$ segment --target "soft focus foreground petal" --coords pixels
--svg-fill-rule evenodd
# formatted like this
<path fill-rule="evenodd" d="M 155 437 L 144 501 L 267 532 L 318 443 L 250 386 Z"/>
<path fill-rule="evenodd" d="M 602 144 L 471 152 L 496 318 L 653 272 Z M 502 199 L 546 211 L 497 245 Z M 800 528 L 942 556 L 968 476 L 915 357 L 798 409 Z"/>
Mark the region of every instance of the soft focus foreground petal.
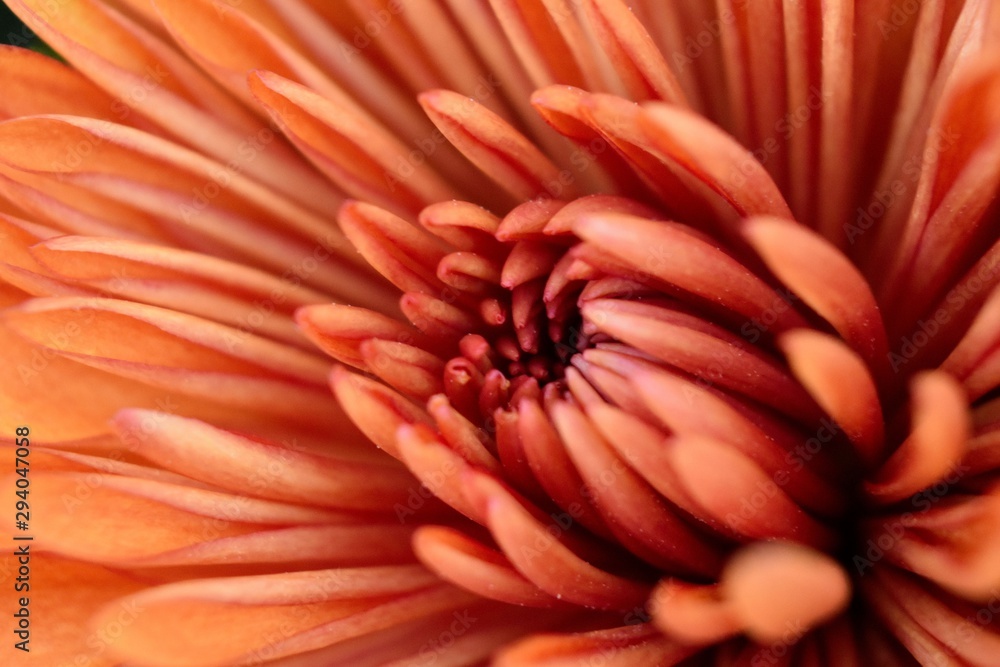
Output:
<path fill-rule="evenodd" d="M 611 667 L 626 667 L 634 665 L 656 665 L 660 667 L 672 667 L 698 651 L 698 647 L 688 646 L 676 643 L 664 637 L 654 628 L 646 623 L 627 626 L 576 634 L 558 635 L 539 635 L 523 641 L 502 652 L 495 661 L 496 667 L 572 667 L 576 665 L 597 663 Z"/>
<path fill-rule="evenodd" d="M 776 185 L 756 158 L 731 137 L 695 113 L 663 104 L 649 103 L 638 117 L 639 124 L 653 147 L 667 155 L 713 190 L 726 199 L 741 216 L 768 215 L 791 219 L 792 214 Z"/>
<path fill-rule="evenodd" d="M 11 666 L 36 664 L 55 665 L 81 663 L 94 667 L 111 667 L 117 663 L 109 653 L 121 627 L 142 613 L 142 608 L 117 601 L 144 588 L 138 580 L 95 564 L 83 563 L 37 552 L 32 548 L 30 564 L 30 627 L 32 634 L 25 663 L 13 656 Z M 14 591 L 19 565 L 16 555 L 5 555 L 0 560 L 0 584 L 6 590 Z M 104 622 L 89 626 L 83 620 L 94 608 L 106 607 L 108 615 Z M 13 643 L 20 639 L 11 639 L 11 646 L 5 646 L 5 655 L 14 656 Z"/>
<path fill-rule="evenodd" d="M 867 521 L 864 528 L 870 539 L 884 544 L 887 537 L 896 541 L 886 554 L 892 561 L 956 594 L 973 601 L 995 600 L 1000 586 L 1000 536 L 994 528 L 1000 516 L 1000 495 L 993 489 L 985 495 L 949 499 L 918 514 L 891 516 L 887 519 Z M 947 489 L 962 480 L 962 468 L 941 483 Z M 927 507 L 924 503 L 935 497 L 932 492 L 918 498 L 919 507 Z"/>
<path fill-rule="evenodd" d="M 779 642 L 790 627 L 811 628 L 821 624 L 839 614 L 850 601 L 851 585 L 846 572 L 829 556 L 790 542 L 767 542 L 753 545 L 738 552 L 726 566 L 722 577 L 721 586 L 732 611 L 742 622 L 748 634 L 756 641 L 763 643 Z"/>
<path fill-rule="evenodd" d="M 773 478 L 748 457 L 734 447 L 704 438 L 682 438 L 668 450 L 668 456 L 679 481 L 687 493 L 702 509 L 696 516 L 712 524 L 721 525 L 745 541 L 775 539 L 795 540 L 819 549 L 829 549 L 837 545 L 837 533 L 802 510 L 774 479 L 785 480 L 786 476 Z"/>
<path fill-rule="evenodd" d="M 884 433 L 883 415 L 876 385 L 862 359 L 836 338 L 806 329 L 797 329 L 784 333 L 777 343 L 785 353 L 794 375 L 844 431 L 854 445 L 863 464 L 870 468 L 881 462 Z"/>
<path fill-rule="evenodd" d="M 917 375 L 912 382 L 911 433 L 880 469 L 864 483 L 865 492 L 874 503 L 886 504 L 902 500 L 939 480 L 958 465 L 965 451 L 965 445 L 971 431 L 968 412 L 968 403 L 962 388 L 951 376 L 941 371 L 934 371 Z"/>
<path fill-rule="evenodd" d="M 761 257 L 768 267 L 791 291 L 831 324 L 850 346 L 860 355 L 878 379 L 884 370 L 887 348 L 886 334 L 878 306 L 864 278 L 845 256 L 816 234 L 793 222 L 773 218 L 757 217 L 743 223 L 741 230 L 746 239 Z"/>
<path fill-rule="evenodd" d="M 250 664 L 323 647 L 469 603 L 469 595 L 440 585 L 421 568 L 413 567 L 343 569 L 191 581 L 154 588 L 123 600 L 145 609 L 112 647 L 113 655 L 122 661 L 136 662 L 154 667 L 222 667 L 226 665 Z M 109 606 L 99 611 L 95 623 L 107 622 L 115 610 Z M 207 627 L 219 629 L 215 632 L 206 632 Z"/>
<path fill-rule="evenodd" d="M 742 631 L 741 620 L 723 597 L 721 588 L 718 584 L 710 585 L 698 585 L 672 579 L 663 579 L 655 588 L 650 599 L 655 625 L 668 636 L 683 643 L 698 646 L 713 644 Z"/>

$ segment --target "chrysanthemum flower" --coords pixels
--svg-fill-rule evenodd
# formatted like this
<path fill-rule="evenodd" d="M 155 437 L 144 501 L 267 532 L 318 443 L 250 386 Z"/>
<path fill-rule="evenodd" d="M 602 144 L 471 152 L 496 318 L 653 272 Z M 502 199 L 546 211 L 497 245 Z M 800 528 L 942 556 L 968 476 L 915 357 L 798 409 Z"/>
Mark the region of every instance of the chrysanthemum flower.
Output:
<path fill-rule="evenodd" d="M 56 666 L 569 665 L 996 665 L 1000 651 L 1000 208 L 1000 9 L 994 0 L 633 0 L 6 0 L 67 63 L 9 46 L 0 50 L 0 292 L 4 517 L 13 513 L 18 488 L 31 511 L 23 526 L 4 524 L 30 546 L 30 577 L 17 554 L 3 556 L 4 664 Z M 12 621 L 7 606 L 30 609 L 30 622 Z"/>

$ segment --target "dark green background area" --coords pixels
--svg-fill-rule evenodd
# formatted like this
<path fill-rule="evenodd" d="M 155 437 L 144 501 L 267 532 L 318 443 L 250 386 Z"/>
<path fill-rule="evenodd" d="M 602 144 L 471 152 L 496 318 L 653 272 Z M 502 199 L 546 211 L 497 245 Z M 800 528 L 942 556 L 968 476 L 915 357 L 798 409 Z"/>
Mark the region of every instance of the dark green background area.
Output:
<path fill-rule="evenodd" d="M 13 12 L 0 0 L 0 44 L 8 44 L 31 49 L 58 58 L 51 48 L 26 28 Z"/>
<path fill-rule="evenodd" d="M 22 29 L 23 25 L 20 21 L 6 5 L 0 2 L 0 43 L 23 45 L 18 43 L 23 37 Z"/>

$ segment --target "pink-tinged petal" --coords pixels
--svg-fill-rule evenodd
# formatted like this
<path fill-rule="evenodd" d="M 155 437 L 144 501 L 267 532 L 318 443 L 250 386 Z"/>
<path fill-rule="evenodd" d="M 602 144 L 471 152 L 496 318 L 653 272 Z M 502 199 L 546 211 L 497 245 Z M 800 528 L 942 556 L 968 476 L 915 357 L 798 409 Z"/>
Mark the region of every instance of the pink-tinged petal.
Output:
<path fill-rule="evenodd" d="M 0 88 L 6 92 L 0 104 L 0 120 L 40 114 L 71 114 L 112 121 L 137 123 L 136 116 L 121 118 L 121 114 L 113 114 L 115 99 L 102 90 L 78 72 L 53 58 L 31 50 L 4 45 L 0 49 Z M 137 125 L 142 126 L 144 121 L 139 120 Z"/>
<path fill-rule="evenodd" d="M 403 214 L 414 214 L 431 202 L 456 198 L 456 192 L 435 173 L 427 168 L 424 162 L 414 165 L 410 156 L 411 149 L 372 119 L 351 108 L 342 106 L 313 92 L 306 87 L 267 71 L 257 71 L 249 76 L 249 88 L 292 142 L 326 175 L 350 196 L 363 199 Z"/>
<path fill-rule="evenodd" d="M 786 451 L 757 425 L 717 394 L 677 376 L 661 371 L 640 370 L 632 375 L 631 380 L 648 409 L 654 413 L 659 421 L 679 436 L 697 438 L 706 437 L 730 444 L 765 472 L 768 479 L 781 477 L 784 481 L 783 488 L 798 504 L 825 514 L 837 514 L 844 509 L 843 491 L 808 464 L 816 459 L 795 451 Z"/>
<path fill-rule="evenodd" d="M 696 652 L 699 648 L 679 644 L 665 638 L 649 623 L 626 626 L 568 635 L 539 635 L 525 640 L 502 652 L 495 661 L 496 667 L 568 667 L 599 662 L 608 667 L 629 667 L 633 665 L 656 665 L 660 667 L 670 667 L 677 665 Z"/>
<path fill-rule="evenodd" d="M 447 610 L 460 609 L 471 601 L 469 596 L 450 587 L 439 586 L 421 567 L 400 567 L 339 569 L 245 577 L 195 580 L 153 588 L 123 600 L 144 610 L 110 648 L 117 660 L 131 663 L 140 660 L 154 667 L 171 667 L 183 664 L 192 667 L 211 667 L 251 662 L 264 654 L 273 659 L 317 649 Z M 98 625 L 111 622 L 118 611 L 116 604 L 101 608 L 94 622 Z M 208 626 L 226 628 L 226 633 L 205 633 Z"/>
<path fill-rule="evenodd" d="M 517 406 L 517 426 L 521 451 L 531 471 L 532 476 L 553 502 L 566 511 L 571 511 L 576 520 L 596 534 L 611 539 L 613 534 L 596 508 L 584 481 L 569 455 L 566 445 L 551 419 L 537 400 L 524 399 Z"/>
<path fill-rule="evenodd" d="M 5 284 L 36 296 L 95 296 L 95 291 L 82 286 L 68 285 L 59 279 L 59 275 L 46 265 L 39 263 L 31 247 L 43 240 L 57 236 L 58 232 L 17 217 L 0 214 L 0 248 L 3 252 L 3 260 L 0 264 L 0 278 Z"/>
<path fill-rule="evenodd" d="M 472 99 L 443 89 L 422 93 L 419 98 L 421 105 L 439 130 L 475 165 L 515 199 L 526 200 L 545 195 L 563 197 L 575 197 L 571 173 L 559 170 L 538 148 L 507 122 Z"/>
<path fill-rule="evenodd" d="M 360 350 L 365 362 L 365 367 L 391 386 L 403 393 L 418 399 L 426 399 L 443 391 L 442 377 L 445 365 L 443 360 L 419 347 L 398 342 L 379 339 L 370 339 L 361 343 Z"/>
<path fill-rule="evenodd" d="M 759 644 L 779 642 L 790 627 L 807 629 L 820 625 L 843 611 L 851 600 L 851 583 L 845 571 L 829 556 L 791 542 L 769 542 L 752 545 L 737 552 L 724 570 L 720 586 L 731 611 L 738 618 L 746 632 Z"/>
<path fill-rule="evenodd" d="M 915 623 L 941 644 L 953 651 L 956 659 L 977 667 L 989 667 L 1000 653 L 1000 632 L 991 618 L 984 624 L 979 614 L 980 606 L 963 601 L 950 600 L 926 584 L 891 569 L 879 573 L 879 580 L 902 610 L 910 616 Z"/>
<path fill-rule="evenodd" d="M 549 275 L 556 263 L 563 255 L 564 249 L 548 243 L 533 241 L 518 241 L 512 245 L 511 251 L 503 266 L 501 277 L 501 285 L 507 289 L 512 290 L 529 282 Z M 535 300 L 540 303 L 540 298 Z"/>
<path fill-rule="evenodd" d="M 971 664 L 957 657 L 952 649 L 939 639 L 932 631 L 911 615 L 901 599 L 905 595 L 913 592 L 901 587 L 903 575 L 892 572 L 886 569 L 861 580 L 860 585 L 864 601 L 882 621 L 887 628 L 905 648 L 906 658 L 896 657 L 900 664 L 938 664 L 950 667 L 964 667 Z"/>
<path fill-rule="evenodd" d="M 489 449 L 491 442 L 487 431 L 476 426 L 451 406 L 447 398 L 440 394 L 429 398 L 426 408 L 429 415 L 434 419 L 439 434 L 448 445 L 470 463 L 491 473 L 500 473 L 500 464 Z"/>
<path fill-rule="evenodd" d="M 862 462 L 870 469 L 881 462 L 884 444 L 884 421 L 877 388 L 863 360 L 836 338 L 806 329 L 788 331 L 778 338 L 778 342 L 795 376 L 829 415 L 837 422 L 854 445 Z"/>
<path fill-rule="evenodd" d="M 597 35 L 599 43 L 611 61 L 615 74 L 624 85 L 628 98 L 637 101 L 658 99 L 686 107 L 685 95 L 663 56 L 639 19 L 623 1 L 617 0 L 605 1 L 587 0 L 583 4 L 584 13 Z"/>
<path fill-rule="evenodd" d="M 274 415 L 294 414 L 298 419 L 331 424 L 330 404 L 321 391 L 328 366 L 314 355 L 205 320 L 159 308 L 117 300 L 68 297 L 54 297 L 47 299 L 38 299 L 3 314 L 5 322 L 24 338 L 45 346 L 53 352 L 87 365 L 162 388 L 233 405 L 262 409 Z"/>
<path fill-rule="evenodd" d="M 583 413 L 566 402 L 557 402 L 552 407 L 553 421 L 561 436 L 567 452 L 583 478 L 589 497 L 618 541 L 635 554 L 663 570 L 702 576 L 714 576 L 719 570 L 721 561 L 719 552 L 711 542 L 683 521 L 678 514 L 659 497 L 640 476 L 633 472 L 605 441 Z"/>
<path fill-rule="evenodd" d="M 418 529 L 414 537 L 413 548 L 423 564 L 444 579 L 485 598 L 522 606 L 547 608 L 558 606 L 559 602 L 553 597 L 543 592 L 514 569 L 507 558 L 500 553 L 469 537 L 465 533 L 445 527 L 425 526 Z"/>
<path fill-rule="evenodd" d="M 463 336 L 483 328 L 483 321 L 466 310 L 455 305 L 453 299 L 445 300 L 427 293 L 417 292 L 407 292 L 400 300 L 400 308 L 408 320 L 418 329 L 432 339 L 438 339 L 440 343 L 445 345 L 455 343 Z"/>
<path fill-rule="evenodd" d="M 536 88 L 558 81 L 574 85 L 585 85 L 592 86 L 600 83 L 589 46 L 585 45 L 581 28 L 573 11 L 566 0 L 544 0 L 540 2 L 527 2 L 523 0 L 490 0 L 490 5 L 518 59 L 526 70 Z"/>
<path fill-rule="evenodd" d="M 307 283 L 329 288 L 335 294 L 344 281 L 356 280 L 362 298 L 383 294 L 342 234 L 321 217 L 239 173 L 236 169 L 160 138 L 129 127 L 73 116 L 17 118 L 0 124 L 0 162 L 31 180 L 57 201 L 75 205 L 80 195 L 93 202 L 83 210 L 103 215 L 110 206 L 111 222 L 120 219 L 123 227 L 133 226 L 137 210 L 140 224 L 148 217 L 149 235 L 179 236 L 195 246 L 208 247 L 213 255 L 236 256 L 279 273 L 291 271 Z M 86 231 L 90 235 L 120 236 L 112 231 Z M 311 258 L 317 265 L 306 270 L 304 258 Z M 60 146 L 88 146 L 68 151 Z M 347 261 L 330 261 L 333 255 Z"/>
<path fill-rule="evenodd" d="M 111 110 L 117 123 L 127 120 L 137 112 L 162 128 L 164 133 L 211 156 L 223 164 L 233 161 L 254 180 L 265 183 L 316 211 L 322 211 L 336 205 L 337 197 L 328 184 L 298 158 L 290 147 L 279 139 L 245 108 L 220 89 L 194 65 L 165 42 L 115 10 L 91 0 L 69 4 L 52 13 L 42 0 L 19 0 L 11 4 L 28 26 L 88 77 L 115 97 Z"/>
<path fill-rule="evenodd" d="M 652 356 L 656 359 L 693 375 L 706 383 L 744 394 L 796 419 L 808 419 L 820 416 L 815 403 L 776 361 L 742 338 L 707 321 L 670 308 L 634 301 L 600 299 L 582 300 L 580 311 L 586 324 L 592 324 L 597 330 Z"/>
<path fill-rule="evenodd" d="M 507 243 L 529 240 L 540 241 L 547 240 L 544 231 L 552 217 L 567 205 L 566 201 L 544 197 L 540 197 L 520 204 L 504 216 L 495 234 L 498 240 Z"/>
<path fill-rule="evenodd" d="M 65 236 L 41 242 L 31 249 L 31 255 L 63 280 L 130 300 L 184 312 L 302 347 L 309 345 L 290 320 L 295 308 L 310 303 L 318 303 L 328 299 L 324 295 L 289 280 L 282 280 L 267 273 L 240 264 L 198 253 L 121 239 Z"/>
<path fill-rule="evenodd" d="M 156 464 L 218 488 L 261 498 L 323 507 L 367 511 L 391 511 L 396 503 L 405 502 L 415 483 L 413 477 L 383 456 L 382 461 L 326 457 L 293 449 L 281 444 L 242 436 L 193 419 L 141 410 L 128 409 L 118 413 L 112 424 L 126 443 L 134 441 L 135 451 Z M 144 437 L 130 439 L 137 432 Z"/>
<path fill-rule="evenodd" d="M 32 528 L 39 548 L 83 560 L 130 565 L 155 564 L 160 556 L 204 542 L 245 535 L 275 526 L 318 525 L 330 522 L 336 515 L 321 510 L 254 499 L 151 480 L 96 473 L 35 472 L 32 477 Z"/>
<path fill-rule="evenodd" d="M 877 374 L 884 370 L 887 348 L 886 335 L 878 306 L 864 278 L 845 256 L 816 234 L 797 224 L 773 218 L 756 218 L 742 224 L 742 233 L 771 270 L 791 291 L 831 324 L 836 330 Z"/>
<path fill-rule="evenodd" d="M 394 318 L 362 308 L 337 304 L 326 304 L 303 307 L 295 313 L 296 322 L 310 341 L 326 353 L 338 360 L 364 370 L 367 368 L 360 346 L 367 340 L 377 339 L 422 347 L 430 343 L 413 326 Z"/>
<path fill-rule="evenodd" d="M 479 297 L 486 297 L 495 293 L 501 277 L 501 267 L 499 263 L 494 262 L 479 254 L 461 251 L 448 254 L 438 263 L 436 275 L 444 284 L 457 290 Z"/>
<path fill-rule="evenodd" d="M 660 214 L 656 209 L 626 197 L 611 195 L 594 194 L 576 199 L 566 204 L 553 214 L 543 230 L 546 236 L 557 236 L 573 234 L 573 224 L 577 219 L 602 214 L 619 213 L 654 220 L 659 218 Z"/>
<path fill-rule="evenodd" d="M 480 508 L 468 500 L 463 487 L 463 474 L 471 468 L 470 463 L 458 452 L 446 445 L 432 429 L 424 425 L 402 425 L 396 431 L 396 445 L 400 458 L 427 490 L 422 492 L 440 500 L 470 519 L 480 524 L 485 523 L 484 515 Z M 423 503 L 413 502 L 418 505 L 417 510 L 399 512 L 402 519 L 416 512 L 423 513 Z"/>
<path fill-rule="evenodd" d="M 837 545 L 839 539 L 836 531 L 807 514 L 784 490 L 789 475 L 771 475 L 735 447 L 705 438 L 683 437 L 669 447 L 667 455 L 679 482 L 693 501 L 702 508 L 697 516 L 710 523 L 722 524 L 745 541 L 775 539 L 793 540 L 821 549 L 828 549 Z"/>
<path fill-rule="evenodd" d="M 471 502 L 482 509 L 486 525 L 504 554 L 518 571 L 543 591 L 562 600 L 591 608 L 615 610 L 633 609 L 646 599 L 649 587 L 641 582 L 612 574 L 593 565 L 593 556 L 582 557 L 569 547 L 573 536 L 553 520 L 548 526 L 537 515 L 546 516 L 538 510 L 527 505 L 499 483 L 485 475 L 470 470 L 464 477 L 464 491 Z M 573 517 L 563 515 L 560 520 L 570 522 L 569 529 L 573 527 Z"/>
<path fill-rule="evenodd" d="M 912 211 L 892 256 L 893 260 L 880 278 L 880 297 L 886 300 L 901 299 L 894 312 L 906 322 L 922 307 L 928 298 L 940 295 L 968 258 L 979 256 L 981 244 L 993 238 L 988 212 L 1000 186 L 1000 86 L 997 82 L 1000 71 L 1000 58 L 995 54 L 966 68 L 943 99 L 929 134 L 924 152 L 929 163 L 922 172 Z"/>
<path fill-rule="evenodd" d="M 818 175 L 819 179 L 816 228 L 837 246 L 843 246 L 844 231 L 843 223 L 848 214 L 852 184 L 849 178 L 852 164 L 851 149 L 855 128 L 852 115 L 853 73 L 853 58 L 855 47 L 855 3 L 844 0 L 834 0 L 822 3 L 821 15 L 822 27 L 821 52 L 821 86 L 820 91 L 822 107 L 819 111 L 820 138 Z"/>
<path fill-rule="evenodd" d="M 587 415 L 606 440 L 625 461 L 668 501 L 692 515 L 701 509 L 687 493 L 678 479 L 667 455 L 668 449 L 676 444 L 676 439 L 671 439 L 662 431 L 650 425 L 631 413 L 604 403 L 585 406 Z"/>
<path fill-rule="evenodd" d="M 767 215 L 791 219 L 792 214 L 780 192 L 764 168 L 753 155 L 717 127 L 695 113 L 660 103 L 649 103 L 637 117 L 639 124 L 651 145 L 673 160 L 682 168 L 728 201 L 740 216 Z"/>
<path fill-rule="evenodd" d="M 822 98 L 817 99 L 817 87 L 821 82 L 821 74 L 812 64 L 818 56 L 821 29 L 819 14 L 816 8 L 804 3 L 783 2 L 783 14 L 787 91 L 789 112 L 796 112 L 822 103 Z M 787 139 L 789 165 L 795 167 L 789 169 L 787 190 L 792 211 L 799 220 L 815 219 L 816 199 L 816 182 L 819 163 L 819 125 L 817 116 L 812 115 L 803 125 L 796 127 L 791 124 L 791 119 L 786 116 L 782 129 L 791 132 Z"/>
<path fill-rule="evenodd" d="M 651 192 L 660 192 L 661 180 L 652 175 L 666 173 L 672 184 L 675 180 L 665 167 L 617 134 L 618 128 L 607 124 L 601 125 L 586 112 L 584 104 L 590 94 L 580 89 L 561 85 L 545 87 L 531 94 L 531 103 L 538 116 L 561 135 L 572 140 L 576 147 L 577 160 L 581 160 L 587 165 L 582 177 L 592 191 L 616 192 L 628 196 L 649 199 Z M 636 159 L 642 162 L 641 180 L 635 179 Z"/>
<path fill-rule="evenodd" d="M 38 443 L 78 439 L 108 433 L 108 420 L 124 405 L 175 412 L 208 420 L 236 428 L 272 434 L 277 437 L 304 437 L 303 425 L 275 419 L 273 414 L 251 412 L 244 409 L 184 396 L 80 364 L 57 352 L 51 345 L 69 340 L 71 333 L 82 331 L 83 323 L 81 319 L 64 331 L 52 331 L 52 340 L 46 339 L 40 344 L 32 344 L 6 326 L 0 326 L 0 342 L 11 363 L 0 364 L 0 381 L 11 390 L 0 392 L 0 427 L 11 434 L 18 425 L 31 424 L 33 429 L 33 442 Z"/>
<path fill-rule="evenodd" d="M 961 462 L 961 466 L 967 469 L 970 477 L 994 471 L 1000 468 L 1000 429 L 995 428 L 977 429 L 977 433 L 967 441 L 965 455 Z"/>
<path fill-rule="evenodd" d="M 1000 358 L 997 353 L 997 330 L 1000 323 L 1000 292 L 994 288 L 979 309 L 974 319 L 940 367 L 961 381 L 971 401 L 978 399 L 993 390 L 997 386 L 1000 367 Z M 931 328 L 938 323 L 936 319 L 923 324 L 923 328 L 929 337 L 935 330 Z"/>
<path fill-rule="evenodd" d="M 911 383 L 911 433 L 880 469 L 864 483 L 864 489 L 871 501 L 880 504 L 887 504 L 902 500 L 940 480 L 958 465 L 965 451 L 965 445 L 971 430 L 967 399 L 962 387 L 948 374 L 938 370 L 917 375 Z"/>
<path fill-rule="evenodd" d="M 413 667 L 415 656 L 417 660 L 434 658 L 434 664 L 443 667 L 462 667 L 473 664 L 486 664 L 496 651 L 529 633 L 558 625 L 569 614 L 554 614 L 549 610 L 536 610 L 500 605 L 488 601 L 399 623 L 395 626 L 305 654 L 267 663 L 268 667 L 312 667 L 316 665 L 350 665 L 354 667 Z"/>
<path fill-rule="evenodd" d="M 429 231 L 456 248 L 471 252 L 480 252 L 492 257 L 499 249 L 494 236 L 501 221 L 498 217 L 483 207 L 467 202 L 450 201 L 433 204 L 420 212 L 419 223 Z"/>
<path fill-rule="evenodd" d="M 337 399 L 348 416 L 373 443 L 397 459 L 401 458 L 396 439 L 397 429 L 401 426 L 418 423 L 430 424 L 431 420 L 423 409 L 395 391 L 386 387 L 380 383 L 349 371 L 341 367 L 335 367 L 330 377 L 330 384 Z"/>
<path fill-rule="evenodd" d="M 439 294 L 444 287 L 436 277 L 436 266 L 446 253 L 446 247 L 430 234 L 392 213 L 369 204 L 350 201 L 339 210 L 338 219 L 344 232 L 363 257 L 384 276 L 401 290 L 431 294 Z"/>
<path fill-rule="evenodd" d="M 586 241 L 590 253 L 586 261 L 591 262 L 604 257 L 632 268 L 628 274 L 613 270 L 611 265 L 602 268 L 626 277 L 632 277 L 641 272 L 711 303 L 748 318 L 761 318 L 766 313 L 774 331 L 804 325 L 804 321 L 782 297 L 724 251 L 704 240 L 681 225 L 664 223 L 620 214 L 602 214 L 578 218 L 573 230 Z"/>
<path fill-rule="evenodd" d="M 1000 536 L 994 528 L 1000 516 L 1000 496 L 993 489 L 988 495 L 943 499 L 932 491 L 916 497 L 913 505 L 920 511 L 864 522 L 863 531 L 875 545 L 891 543 L 891 547 L 884 551 L 886 558 L 968 600 L 979 602 L 995 598 L 1000 581 Z M 960 468 L 941 483 L 947 490 L 962 480 L 964 471 Z M 857 561 L 867 569 L 872 561 Z"/>
<path fill-rule="evenodd" d="M 655 588 L 650 599 L 654 624 L 669 637 L 685 644 L 700 646 L 715 644 L 742 631 L 741 622 L 723 596 L 723 592 L 718 584 L 710 585 L 697 585 L 673 579 L 663 579 Z"/>

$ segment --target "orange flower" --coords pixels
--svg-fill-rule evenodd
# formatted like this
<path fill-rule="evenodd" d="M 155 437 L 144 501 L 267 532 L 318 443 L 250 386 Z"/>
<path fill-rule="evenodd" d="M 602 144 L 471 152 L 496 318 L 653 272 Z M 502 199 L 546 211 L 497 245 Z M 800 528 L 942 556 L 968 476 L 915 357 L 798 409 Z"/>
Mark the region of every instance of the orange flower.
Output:
<path fill-rule="evenodd" d="M 0 48 L 0 323 L 4 505 L 15 540 L 0 562 L 5 602 L 4 664 L 57 666 L 400 665 L 995 665 L 1000 649 L 1000 439 L 1000 270 L 1000 7 L 992 0 L 925 1 L 349 0 L 7 0 L 7 4 L 70 65 L 13 47 Z"/>

